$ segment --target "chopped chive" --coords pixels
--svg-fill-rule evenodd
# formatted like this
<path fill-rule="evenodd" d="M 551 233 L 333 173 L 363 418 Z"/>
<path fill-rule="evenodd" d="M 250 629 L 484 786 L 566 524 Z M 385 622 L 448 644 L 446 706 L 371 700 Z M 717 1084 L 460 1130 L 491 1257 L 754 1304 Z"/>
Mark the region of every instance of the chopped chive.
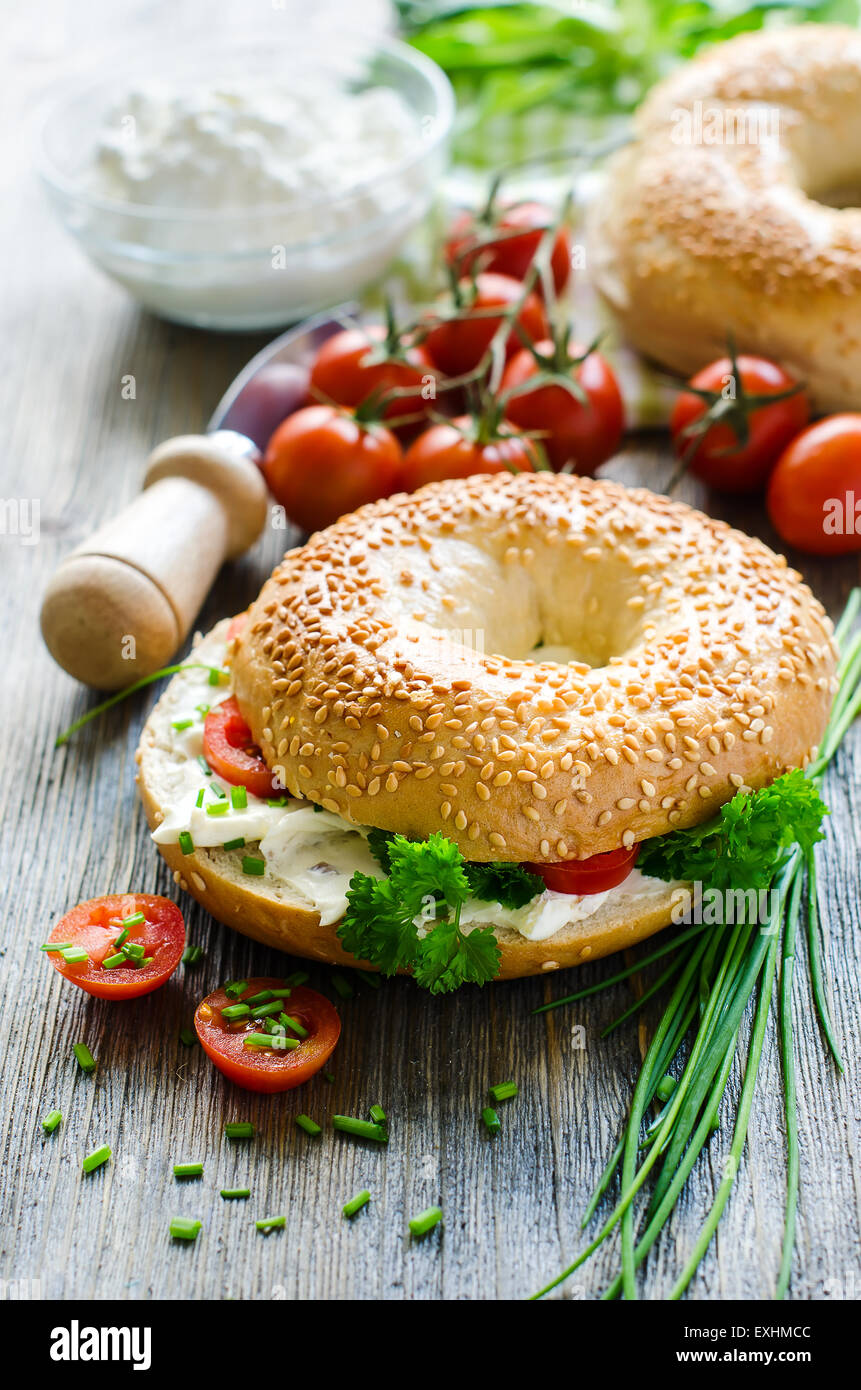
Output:
<path fill-rule="evenodd" d="M 129 916 L 121 919 L 123 927 L 128 928 L 138 925 L 142 925 L 146 920 L 144 912 L 139 911 Z"/>
<path fill-rule="evenodd" d="M 190 718 L 172 721 L 172 728 L 177 731 L 180 732 L 192 726 L 194 721 Z"/>
<path fill-rule="evenodd" d="M 124 927 L 116 939 L 113 943 L 114 948 L 118 950 L 121 948 L 128 939 L 130 934 L 128 927 Z"/>
<path fill-rule="evenodd" d="M 203 1175 L 203 1164 L 199 1162 L 175 1164 L 173 1168 L 174 1177 L 181 1178 L 199 1177 Z"/>
<path fill-rule="evenodd" d="M 198 793 L 195 804 L 196 808 L 202 808 L 203 806 L 205 795 L 205 791 L 206 789 L 202 787 Z"/>
<path fill-rule="evenodd" d="M 61 1122 L 62 1118 L 61 1112 L 55 1109 L 49 1112 L 41 1121 L 41 1126 L 46 1134 L 52 1134 Z"/>
<path fill-rule="evenodd" d="M 300 1114 L 295 1117 L 295 1123 L 304 1131 L 309 1135 L 313 1137 L 319 1136 L 322 1132 L 322 1127 L 305 1114 Z"/>
<path fill-rule="evenodd" d="M 202 754 L 198 756 L 197 760 L 205 776 L 212 776 L 212 769 L 209 765 L 205 757 Z"/>
<path fill-rule="evenodd" d="M 128 957 L 121 951 L 106 958 L 102 961 L 102 968 L 108 970 L 116 968 L 128 964 Z"/>
<path fill-rule="evenodd" d="M 284 1228 L 286 1223 L 286 1216 L 278 1216 L 264 1218 L 255 1222 L 256 1229 L 261 1232 L 266 1233 L 273 1230 Z"/>
<path fill-rule="evenodd" d="M 442 1219 L 442 1210 L 437 1206 L 430 1206 L 409 1221 L 409 1228 L 412 1235 L 416 1237 L 424 1236 L 436 1226 Z"/>
<path fill-rule="evenodd" d="M 81 1069 L 88 1073 L 92 1072 L 96 1066 L 96 1062 L 86 1044 L 82 1043 L 78 1043 L 73 1046 L 73 1051 Z"/>
<path fill-rule="evenodd" d="M 343 1212 L 344 1217 L 352 1219 L 370 1200 L 370 1191 L 364 1190 L 357 1194 L 344 1205 Z"/>
<path fill-rule="evenodd" d="M 83 1172 L 89 1174 L 104 1164 L 111 1155 L 111 1150 L 109 1146 L 103 1145 L 84 1158 L 82 1165 Z"/>
<path fill-rule="evenodd" d="M 292 988 L 282 988 L 278 989 L 273 989 L 269 991 L 273 999 L 282 1000 L 288 999 L 292 993 Z"/>
<path fill-rule="evenodd" d="M 139 964 L 143 966 L 149 965 L 154 960 L 154 956 L 147 956 L 140 960 Z"/>
<path fill-rule="evenodd" d="M 243 786 L 231 786 L 230 797 L 231 803 L 234 809 L 245 809 L 247 806 L 247 789 Z"/>
<path fill-rule="evenodd" d="M 248 987 L 248 980 L 237 980 L 228 982 L 224 987 L 224 991 L 227 996 L 233 999 L 238 999 L 241 995 Z"/>
<path fill-rule="evenodd" d="M 347 1133 L 357 1137 L 384 1143 L 388 1142 L 388 1133 L 381 1125 L 347 1116 L 332 1115 L 332 1123 L 335 1130 Z"/>
<path fill-rule="evenodd" d="M 187 1027 L 183 1027 L 180 1031 L 178 1037 L 183 1046 L 189 1047 L 193 1046 L 197 1041 L 196 1035 L 192 1030 Z"/>
<path fill-rule="evenodd" d="M 210 711 L 211 705 L 204 703 L 202 703 L 195 706 L 196 711 L 203 719 Z"/>
<path fill-rule="evenodd" d="M 255 1132 L 253 1123 L 247 1122 L 227 1122 L 224 1126 L 224 1133 L 227 1138 L 232 1140 L 249 1139 L 253 1138 Z"/>
<path fill-rule="evenodd" d="M 221 1189 L 220 1194 L 223 1199 L 228 1200 L 245 1199 L 250 1197 L 250 1189 L 246 1188 L 242 1189 Z"/>
<path fill-rule="evenodd" d="M 323 1071 L 322 1075 L 324 1079 L 327 1083 L 334 1084 L 335 1080 L 335 1075 L 328 1071 Z"/>
<path fill-rule="evenodd" d="M 192 966 L 196 965 L 203 957 L 203 949 L 198 945 L 187 945 L 181 957 L 181 963 Z"/>
<path fill-rule="evenodd" d="M 213 783 L 209 788 L 211 795 L 220 801 L 227 802 L 227 792 L 217 783 Z"/>
<path fill-rule="evenodd" d="M 227 672 L 214 667 L 210 669 L 208 680 L 209 686 L 218 686 L 224 683 L 226 684 L 229 678 Z"/>
<path fill-rule="evenodd" d="M 369 1108 L 369 1114 L 372 1121 L 377 1124 L 384 1124 L 387 1118 L 386 1114 L 382 1106 L 375 1104 Z"/>
<path fill-rule="evenodd" d="M 495 1135 L 499 1133 L 501 1128 L 501 1124 L 498 1116 L 495 1110 L 490 1107 L 485 1107 L 482 1111 L 482 1120 L 489 1134 Z"/>
<path fill-rule="evenodd" d="M 298 1037 L 303 1039 L 308 1037 L 308 1030 L 295 1018 L 283 1012 L 279 1013 L 279 1022 L 294 1032 Z"/>
<path fill-rule="evenodd" d="M 191 855 L 194 851 L 194 845 L 191 834 L 187 831 L 180 831 L 178 838 L 178 842 L 182 855 Z"/>
<path fill-rule="evenodd" d="M 263 1047 L 270 1047 L 278 1051 L 291 1051 L 300 1046 L 299 1040 L 289 1038 L 283 1035 L 276 1035 L 265 1033 L 255 1033 L 244 1034 L 243 1041 L 244 1046 Z"/>
<path fill-rule="evenodd" d="M 223 800 L 210 803 L 206 807 L 206 814 L 210 816 L 218 816 L 225 815 L 229 809 L 227 800 Z"/>
<path fill-rule="evenodd" d="M 342 999 L 349 999 L 353 997 L 355 992 L 352 984 L 344 975 L 337 973 L 333 973 L 331 980 L 332 985 L 335 990 Z"/>
<path fill-rule="evenodd" d="M 289 801 L 289 797 L 285 796 L 278 798 L 267 798 L 267 806 L 274 808 L 280 808 L 286 806 Z"/>
<path fill-rule="evenodd" d="M 181 1217 L 175 1217 L 170 1221 L 169 1230 L 171 1238 L 189 1241 L 194 1241 L 202 1227 L 202 1223 L 198 1220 Z"/>
<path fill-rule="evenodd" d="M 250 856 L 244 856 L 242 860 L 242 872 L 247 875 L 252 876 L 263 876 L 265 872 L 265 863 L 263 859 Z"/>
<path fill-rule="evenodd" d="M 247 998 L 244 1002 L 251 1007 L 272 1000 L 273 994 L 271 990 L 265 989 Z"/>
<path fill-rule="evenodd" d="M 284 987 L 291 989 L 302 985 L 310 979 L 309 972 L 302 970 L 298 970 L 294 972 L 283 981 Z"/>
<path fill-rule="evenodd" d="M 273 1000 L 255 1005 L 252 1009 L 255 1018 L 259 1018 L 277 1014 L 281 1011 L 281 1001 L 274 999 Z"/>
<path fill-rule="evenodd" d="M 244 837 L 238 837 L 226 842 L 223 846 L 223 850 L 230 851 L 245 847 L 246 842 Z"/>
<path fill-rule="evenodd" d="M 49 943 L 41 944 L 39 949 L 44 952 L 52 952 L 61 953 L 71 948 L 75 944 L 71 942 L 55 943 Z"/>
<path fill-rule="evenodd" d="M 239 1003 L 227 1006 L 221 1010 L 221 1018 L 231 1021 L 249 1016 L 251 1012 L 250 1008 L 247 1003 Z"/>
<path fill-rule="evenodd" d="M 505 1081 L 507 1082 L 498 1083 L 489 1087 L 488 1092 L 490 1099 L 495 1103 L 513 1098 L 518 1095 L 518 1085 L 513 1081 Z"/>
<path fill-rule="evenodd" d="M 73 946 L 65 949 L 61 952 L 64 961 L 69 964 L 73 964 L 82 963 L 89 960 L 88 952 L 82 947 Z"/>
<path fill-rule="evenodd" d="M 380 989 L 382 981 L 379 974 L 367 971 L 357 970 L 355 973 L 359 976 L 364 983 L 375 989 Z"/>
<path fill-rule="evenodd" d="M 123 944 L 122 951 L 128 957 L 139 960 L 143 959 L 145 952 L 145 946 L 139 942 L 129 941 Z"/>

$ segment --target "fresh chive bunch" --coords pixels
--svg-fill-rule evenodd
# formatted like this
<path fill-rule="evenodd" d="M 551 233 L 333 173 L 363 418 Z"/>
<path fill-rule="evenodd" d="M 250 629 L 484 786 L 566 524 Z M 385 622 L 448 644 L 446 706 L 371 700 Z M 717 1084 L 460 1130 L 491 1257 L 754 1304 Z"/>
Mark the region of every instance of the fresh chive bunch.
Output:
<path fill-rule="evenodd" d="M 755 1000 L 730 1148 L 718 1188 L 693 1247 L 668 1296 L 675 1300 L 684 1293 L 708 1247 L 727 1203 L 744 1148 L 762 1055 L 768 1015 L 777 985 L 778 1026 L 786 1124 L 787 1172 L 784 1237 L 775 1297 L 783 1298 L 789 1285 L 798 1197 L 799 1163 L 792 997 L 795 955 L 806 878 L 807 932 L 811 992 L 826 1044 L 838 1068 L 843 1069 L 825 996 L 813 847 L 795 843 L 782 850 L 769 886 L 765 921 L 743 919 L 717 926 L 688 928 L 636 965 L 549 1007 L 573 1001 L 606 987 L 669 955 L 669 963 L 642 997 L 611 1028 L 641 1008 L 663 986 L 673 987 L 642 1064 L 625 1128 L 582 1218 L 586 1227 L 619 1170 L 620 1194 L 596 1235 L 571 1264 L 533 1297 L 539 1298 L 563 1282 L 592 1255 L 616 1227 L 620 1226 L 621 1269 L 602 1297 L 637 1298 L 636 1271 L 660 1235 L 699 1156 L 719 1124 L 720 1109 L 745 1026 L 748 1003 Z M 839 683 L 820 753 L 804 774 L 816 786 L 861 708 L 861 630 L 850 635 L 861 608 L 861 590 L 853 590 L 835 635 L 842 652 L 837 673 Z M 684 1060 L 679 1053 L 687 1039 L 690 1047 Z M 672 1065 L 677 1078 L 667 1078 Z"/>

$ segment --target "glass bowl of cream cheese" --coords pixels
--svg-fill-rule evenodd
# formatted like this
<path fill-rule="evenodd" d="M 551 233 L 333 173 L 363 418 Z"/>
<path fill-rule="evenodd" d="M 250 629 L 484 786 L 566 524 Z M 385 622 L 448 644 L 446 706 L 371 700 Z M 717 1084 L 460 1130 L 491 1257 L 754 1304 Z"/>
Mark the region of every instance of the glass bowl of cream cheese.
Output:
<path fill-rule="evenodd" d="M 100 79 L 80 82 L 66 90 L 40 122 L 38 169 L 57 213 L 91 260 L 152 312 L 173 321 L 209 329 L 246 331 L 279 327 L 359 294 L 392 267 L 410 233 L 431 209 L 445 166 L 454 109 L 452 89 L 439 67 L 396 39 L 304 28 L 288 42 L 273 43 L 271 37 L 199 44 L 117 63 Z"/>

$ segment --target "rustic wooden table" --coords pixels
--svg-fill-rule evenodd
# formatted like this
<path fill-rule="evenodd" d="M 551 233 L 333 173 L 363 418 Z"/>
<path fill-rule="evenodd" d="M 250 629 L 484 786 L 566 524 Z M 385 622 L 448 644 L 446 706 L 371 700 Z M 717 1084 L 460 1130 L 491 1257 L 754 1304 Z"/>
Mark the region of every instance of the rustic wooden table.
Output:
<path fill-rule="evenodd" d="M 261 340 L 203 335 L 155 321 L 94 272 L 51 219 L 29 172 L 27 152 L 6 121 L 2 412 L 6 441 L 2 494 L 24 520 L 32 500 L 40 506 L 39 538 L 0 535 L 5 735 L 0 746 L 4 896 L 0 1145 L 0 1277 L 48 1298 L 493 1299 L 523 1297 L 558 1271 L 581 1246 L 580 1214 L 625 1117 L 640 1054 L 635 1024 L 600 1041 L 600 1029 L 630 998 L 626 985 L 538 1019 L 529 1011 L 570 984 L 590 984 L 609 971 L 601 962 L 563 980 L 529 980 L 431 1000 L 403 981 L 359 990 L 342 1008 L 343 1032 L 330 1085 L 320 1077 L 298 1095 L 259 1100 L 224 1083 L 200 1052 L 177 1040 L 199 997 L 225 978 L 288 970 L 286 959 L 230 933 L 185 898 L 190 938 L 205 948 L 204 962 L 139 1003 L 110 1007 L 64 985 L 35 948 L 68 905 L 108 891 L 136 889 L 178 895 L 151 842 L 133 789 L 134 751 L 152 694 L 128 701 L 55 752 L 53 737 L 94 700 L 52 664 L 37 632 L 38 599 L 49 574 L 70 548 L 137 491 L 143 458 L 156 442 L 203 425 L 221 393 Z M 814 1300 L 861 1288 L 859 1013 L 861 790 L 861 730 L 855 729 L 827 781 L 832 817 L 820 858 L 834 1017 L 848 1067 L 844 1080 L 828 1062 L 808 1000 L 805 968 L 796 978 L 802 1179 L 791 1296 Z M 785 1183 L 782 1105 L 773 1019 L 745 1156 L 725 1218 L 690 1292 L 697 1299 L 770 1298 L 779 1261 Z M 730 1142 L 726 1127 L 715 1135 L 643 1275 L 645 1296 L 665 1294 L 692 1244 Z M 62 67 L 68 33 L 60 26 L 35 32 L 21 21 L 11 110 L 20 110 Z M 277 557 L 284 533 L 270 532 L 249 556 L 223 572 L 199 621 L 202 627 L 247 605 Z M 362 1113 L 380 1101 L 391 1117 L 391 1143 L 380 1152 L 329 1132 L 311 1140 L 292 1123 L 297 1111 Z M 607 469 L 610 476 L 660 487 L 670 465 L 661 444 L 635 444 Z M 804 563 L 812 586 L 835 615 L 859 576 L 857 561 Z M 521 1098 L 505 1106 L 501 1136 L 489 1141 L 478 1121 L 487 1083 L 516 1077 Z M 564 1288 L 567 1297 L 595 1298 L 617 1269 L 612 1242 Z M 772 541 L 759 508 L 729 505 L 686 484 L 681 495 Z M 405 1223 L 421 1207 L 439 1202 L 446 1225 L 423 1243 L 409 1243 Z M 168 1222 L 175 1213 L 201 1218 L 204 1229 L 193 1248 L 168 1239 Z M 253 1144 L 229 1144 L 221 1132 L 228 1119 L 250 1119 L 258 1128 Z M 372 1205 L 352 1224 L 340 1218 L 343 1200 L 367 1185 Z M 91 1177 L 81 1177 L 81 1156 L 107 1141 L 112 1160 Z M 204 1180 L 179 1185 L 171 1174 L 177 1160 L 203 1160 Z M 252 1217 L 286 1213 L 287 1230 L 265 1237 L 256 1233 Z M 70 1049 L 84 1039 L 99 1061 L 93 1076 L 78 1070 Z M 43 1137 L 38 1119 L 56 1105 L 65 1119 L 53 1137 Z M 250 1202 L 224 1203 L 217 1191 L 233 1184 L 252 1188 Z M 326 970 L 312 968 L 312 984 L 331 993 Z M 135 399 L 121 388 L 133 375 Z"/>

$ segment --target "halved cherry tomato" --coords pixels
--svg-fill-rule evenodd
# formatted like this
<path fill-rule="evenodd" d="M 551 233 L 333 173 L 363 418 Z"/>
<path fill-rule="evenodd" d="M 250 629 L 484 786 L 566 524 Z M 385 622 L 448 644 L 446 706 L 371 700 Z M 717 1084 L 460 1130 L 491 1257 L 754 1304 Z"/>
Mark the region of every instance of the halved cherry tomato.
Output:
<path fill-rule="evenodd" d="M 808 427 L 791 442 L 781 456 L 770 478 L 766 500 L 770 517 L 781 538 L 805 552 L 818 555 L 836 555 L 861 550 L 861 413 L 844 413 L 823 419 Z"/>
<path fill-rule="evenodd" d="M 381 325 L 373 325 L 365 329 L 345 329 L 329 338 L 322 346 L 312 366 L 309 385 L 312 399 L 319 401 L 315 391 L 339 405 L 356 408 L 374 392 L 387 392 L 393 389 L 415 388 L 415 393 L 393 399 L 383 410 L 384 419 L 416 413 L 426 413 L 433 400 L 422 396 L 421 389 L 426 379 L 434 376 L 429 356 L 422 345 L 402 349 L 400 355 L 377 361 L 368 360 L 386 339 L 386 329 Z"/>
<path fill-rule="evenodd" d="M 507 472 L 535 471 L 536 451 L 531 441 L 512 429 L 506 434 L 482 443 L 475 439 L 470 432 L 472 420 L 467 415 L 450 423 L 440 423 L 423 432 L 408 449 L 403 460 L 402 486 L 405 491 L 414 491 L 428 483 L 451 478 L 464 478 L 475 474 Z"/>
<path fill-rule="evenodd" d="M 489 220 L 467 211 L 460 214 L 454 223 L 446 243 L 445 253 L 447 262 L 463 275 L 471 274 L 474 268 L 501 274 L 523 281 L 531 266 L 544 232 L 555 220 L 551 209 L 538 202 L 523 202 L 498 210 Z M 571 268 L 571 247 L 567 232 L 560 226 L 554 237 L 550 260 L 551 270 L 556 294 L 562 290 L 569 279 Z M 540 288 L 540 281 L 536 280 L 536 289 Z"/>
<path fill-rule="evenodd" d="M 461 317 L 444 320 L 430 330 L 425 340 L 425 346 L 434 364 L 448 376 L 459 376 L 473 370 L 483 357 L 502 320 L 486 311 L 496 308 L 507 309 L 522 297 L 524 288 L 520 282 L 508 276 L 481 272 L 475 278 L 474 286 L 471 280 L 462 280 L 459 290 L 463 303 Z M 543 339 L 548 329 L 544 308 L 538 295 L 532 292 L 527 295 L 517 319 L 520 328 L 530 341 Z M 509 356 L 520 347 L 521 341 L 513 327 L 507 341 L 506 351 Z"/>
<path fill-rule="evenodd" d="M 541 443 L 553 468 L 559 471 L 569 463 L 578 474 L 590 475 L 618 449 L 624 431 L 624 409 L 621 392 L 614 373 L 604 357 L 598 352 L 591 352 L 570 372 L 586 397 L 582 402 L 563 386 L 547 383 L 511 396 L 505 407 L 507 417 L 521 429 L 544 432 Z M 531 352 L 524 350 L 513 357 L 506 368 L 501 385 L 502 393 L 522 387 L 539 373 L 539 367 Z M 554 352 L 553 342 L 546 340 L 535 345 L 536 351 L 550 358 Z M 566 346 L 569 357 L 579 358 L 584 350 L 572 341 Z"/>
<path fill-rule="evenodd" d="M 283 505 L 289 517 L 308 532 L 322 529 L 362 505 L 390 495 L 399 487 L 402 449 L 395 435 L 381 424 L 362 424 L 344 408 L 323 405 L 302 408 L 282 422 L 269 441 L 262 465 L 265 478 L 276 501 Z"/>
<path fill-rule="evenodd" d="M 251 793 L 261 799 L 280 797 L 285 791 L 265 762 L 242 715 L 235 697 L 231 697 L 209 710 L 204 723 L 203 745 L 205 758 L 214 771 L 231 784 L 244 786 Z"/>
<path fill-rule="evenodd" d="M 178 967 L 185 944 L 184 916 L 174 902 L 164 897 L 145 894 L 117 894 L 82 902 L 65 914 L 51 932 L 47 943 L 68 943 L 87 952 L 87 960 L 68 964 L 60 953 L 50 952 L 47 957 L 62 976 L 91 995 L 106 999 L 134 999 L 162 986 Z M 105 969 L 104 961 L 125 953 L 115 942 L 126 929 L 125 947 L 143 947 L 140 965 L 135 965 L 130 953 L 124 963 Z M 124 919 L 133 919 L 142 912 L 145 920 L 123 927 Z"/>
<path fill-rule="evenodd" d="M 278 1022 L 278 1014 L 266 1014 L 256 1021 L 252 1013 L 236 1020 L 224 1019 L 223 1008 L 251 999 L 260 993 L 285 989 L 282 978 L 252 978 L 238 1000 L 229 997 L 222 988 L 204 998 L 195 1013 L 194 1024 L 201 1045 L 215 1065 L 227 1078 L 246 1090 L 274 1093 L 293 1089 L 310 1079 L 327 1061 L 339 1038 L 341 1026 L 339 1015 L 331 1003 L 317 992 L 300 986 L 291 989 L 288 996 L 281 999 L 282 1010 L 301 1025 L 307 1036 L 300 1039 L 297 1047 L 287 1050 L 277 1045 L 273 1037 L 273 1047 L 249 1046 L 244 1041 L 249 1034 L 260 1033 L 264 1018 Z M 286 1038 L 295 1039 L 297 1035 L 287 1026 Z"/>
<path fill-rule="evenodd" d="M 806 425 L 810 414 L 810 401 L 801 389 L 770 405 L 764 398 L 789 392 L 799 385 L 793 377 L 774 361 L 754 356 L 738 355 L 734 366 L 729 357 L 712 362 L 691 378 L 690 385 L 711 396 L 711 402 L 692 392 L 681 392 L 675 403 L 669 424 L 676 454 L 686 460 L 688 469 L 712 488 L 730 493 L 749 493 L 763 488 L 781 452 Z"/>
<path fill-rule="evenodd" d="M 629 876 L 639 852 L 639 844 L 629 849 L 621 849 L 595 855 L 584 860 L 549 863 L 527 863 L 522 867 L 542 877 L 547 888 L 553 891 L 575 895 L 587 895 L 603 892 L 620 884 Z"/>

